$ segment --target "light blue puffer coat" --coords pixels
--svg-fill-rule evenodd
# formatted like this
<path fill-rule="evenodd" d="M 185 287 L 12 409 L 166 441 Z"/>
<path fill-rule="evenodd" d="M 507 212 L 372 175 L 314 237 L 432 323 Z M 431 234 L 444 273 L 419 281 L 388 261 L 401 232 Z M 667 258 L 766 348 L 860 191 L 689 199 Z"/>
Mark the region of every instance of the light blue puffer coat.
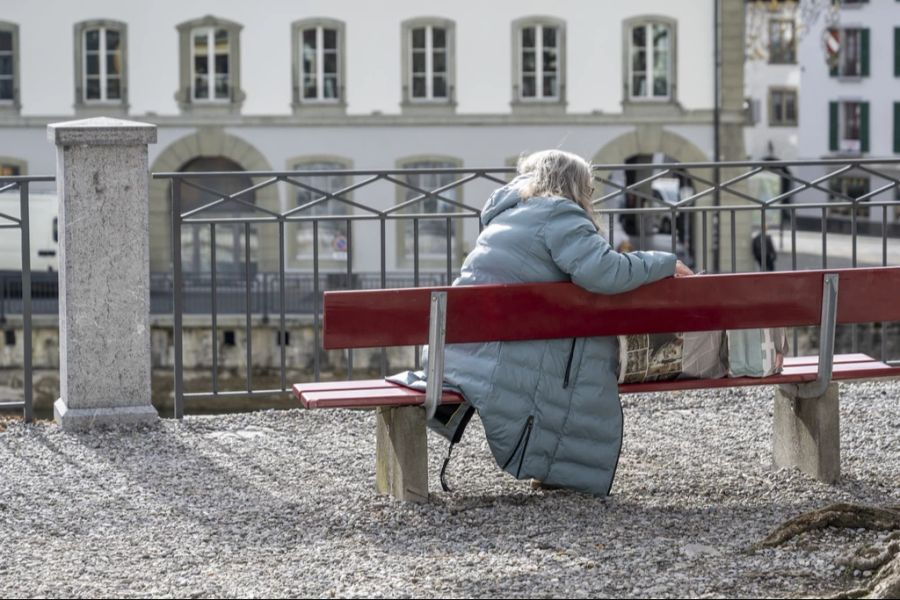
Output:
<path fill-rule="evenodd" d="M 622 414 L 617 385 L 618 345 L 615 337 L 586 338 L 446 345 L 445 353 L 445 381 L 461 390 L 468 401 L 477 409 L 493 454 L 500 467 L 519 479 L 529 478 L 598 495 L 609 494 L 622 444 Z M 674 274 L 676 256 L 660 252 L 616 253 L 599 233 L 583 209 L 569 199 L 544 197 L 521 200 L 511 184 L 496 190 L 482 210 L 483 229 L 472 252 L 467 257 L 455 285 L 570 281 L 592 292 L 608 294 L 621 293 Z"/>

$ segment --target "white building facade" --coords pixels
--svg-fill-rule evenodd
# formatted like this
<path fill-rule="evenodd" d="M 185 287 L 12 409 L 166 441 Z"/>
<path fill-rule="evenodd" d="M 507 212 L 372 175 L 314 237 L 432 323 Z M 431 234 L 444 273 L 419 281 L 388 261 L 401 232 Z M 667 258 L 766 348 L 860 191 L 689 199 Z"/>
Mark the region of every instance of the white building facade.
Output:
<path fill-rule="evenodd" d="M 820 19 L 798 45 L 798 58 L 803 66 L 799 107 L 799 157 L 809 159 L 900 158 L 900 3 L 881 0 L 845 2 L 841 4 L 835 23 Z M 849 205 L 823 209 L 831 231 L 850 232 L 855 211 L 860 232 L 880 235 L 882 222 L 892 235 L 900 235 L 900 210 L 896 207 L 872 207 L 870 202 L 889 201 L 899 198 L 893 188 L 877 196 L 866 196 L 892 182 L 861 169 L 853 169 L 830 179 L 827 185 L 832 194 L 811 191 L 803 193 L 802 200 L 810 202 L 847 202 L 849 198 L 865 198 L 854 211 Z M 833 171 L 828 167 L 808 169 L 804 176 L 815 178 Z M 898 177 L 897 169 L 879 169 L 892 177 Z M 823 210 L 808 211 L 809 216 L 821 219 Z"/>
<path fill-rule="evenodd" d="M 46 124 L 101 115 L 154 123 L 159 127 L 158 143 L 150 148 L 151 171 L 280 171 L 302 169 L 387 169 L 417 167 L 481 168 L 511 165 L 520 154 L 552 147 L 572 151 L 598 164 L 650 161 L 653 156 L 682 163 L 714 160 L 715 62 L 714 1 L 637 0 L 628 3 L 569 0 L 550 4 L 529 0 L 484 3 L 399 0 L 385 4 L 355 2 L 268 0 L 252 3 L 229 0 L 164 0 L 150 4 L 104 0 L 0 0 L 0 168 L 4 174 L 47 174 L 55 171 L 55 153 L 46 140 Z M 722 8 L 721 159 L 743 159 L 743 3 L 725 1 Z M 321 269 L 346 272 L 346 238 L 355 241 L 351 271 L 376 271 L 380 268 L 377 223 L 323 224 L 317 238 Z M 170 183 L 154 179 L 151 191 L 151 271 L 171 270 Z M 267 210 L 286 211 L 314 198 L 310 192 L 280 183 L 260 190 L 247 199 Z M 391 222 L 385 240 L 388 271 L 412 269 L 409 225 Z M 186 270 L 209 269 L 209 238 L 203 227 L 186 227 L 181 233 Z M 287 235 L 286 269 L 308 271 L 313 255 L 311 230 L 298 228 Z M 383 211 L 410 197 L 393 186 L 372 186 L 346 196 L 353 201 Z M 255 227 L 252 243 L 261 271 L 277 270 L 277 234 Z M 477 222 L 450 226 L 454 263 L 460 261 L 478 233 Z M 443 270 L 442 248 L 428 249 L 429 235 L 449 232 L 439 227 L 420 232 L 421 270 Z M 483 179 L 451 194 L 451 199 L 479 208 L 496 184 Z M 217 241 L 218 261 L 237 262 L 242 251 L 240 235 L 224 229 Z M 336 215 L 358 215 L 358 209 L 337 202 L 318 209 Z M 354 178 L 337 176 L 314 182 L 333 190 L 352 184 Z M 184 197 L 185 206 L 199 206 L 210 197 L 195 193 Z M 423 187 L 442 185 L 438 176 L 410 182 Z M 437 210 L 456 210 L 449 203 L 436 203 Z M 230 183 L 250 182 L 238 174 Z"/>

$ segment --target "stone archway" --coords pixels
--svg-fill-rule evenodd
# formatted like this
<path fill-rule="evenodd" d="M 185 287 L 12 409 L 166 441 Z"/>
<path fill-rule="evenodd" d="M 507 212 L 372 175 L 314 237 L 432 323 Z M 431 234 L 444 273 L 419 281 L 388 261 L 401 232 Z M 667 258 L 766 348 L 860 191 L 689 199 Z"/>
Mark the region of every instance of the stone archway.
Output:
<path fill-rule="evenodd" d="M 200 127 L 195 133 L 182 137 L 165 148 L 151 165 L 151 173 L 178 171 L 192 160 L 203 157 L 220 157 L 228 159 L 248 171 L 271 171 L 272 167 L 263 155 L 255 147 L 238 137 L 228 134 L 220 127 Z M 170 272 L 172 268 L 170 180 L 166 179 L 150 179 L 150 272 Z M 278 244 L 277 236 L 260 235 L 259 260 L 260 269 L 268 271 L 276 269 L 278 264 Z M 271 185 L 256 191 L 256 205 L 270 210 L 281 211 L 277 186 Z"/>
<path fill-rule="evenodd" d="M 637 125 L 635 129 L 619 136 L 605 145 L 593 156 L 592 163 L 599 165 L 622 164 L 633 155 L 662 153 L 681 163 L 708 163 L 712 159 L 689 140 L 658 125 Z M 751 229 L 749 210 L 735 213 L 735 224 L 737 235 L 735 241 L 735 264 L 738 271 L 754 270 L 750 248 Z M 706 228 L 707 252 L 706 257 L 695 254 L 696 264 L 708 269 L 712 264 L 712 219 L 708 219 Z M 720 263 L 722 271 L 729 271 L 732 259 L 730 243 L 723 239 L 720 246 Z M 691 172 L 697 179 L 713 181 L 713 169 L 692 169 Z M 720 221 L 720 232 L 731 232 L 730 214 L 726 211 L 722 213 Z M 724 193 L 721 201 L 723 205 L 741 203 L 740 199 Z M 711 205 L 714 199 L 711 194 L 697 201 L 695 205 Z M 723 181 L 736 174 L 725 168 L 720 175 Z M 695 224 L 697 231 L 702 231 L 701 218 L 697 212 Z M 699 192 L 709 187 L 697 182 L 694 190 Z M 611 172 L 600 170 L 597 175 L 607 179 Z M 741 183 L 733 187 L 746 192 L 745 185 Z"/>

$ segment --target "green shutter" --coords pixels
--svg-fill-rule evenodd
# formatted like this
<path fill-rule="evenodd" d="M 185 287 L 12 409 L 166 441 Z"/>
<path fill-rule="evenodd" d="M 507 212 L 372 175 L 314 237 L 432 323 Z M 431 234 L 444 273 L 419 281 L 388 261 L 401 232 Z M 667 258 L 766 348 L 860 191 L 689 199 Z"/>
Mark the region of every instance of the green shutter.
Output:
<path fill-rule="evenodd" d="M 869 152 L 869 102 L 860 102 L 860 142 L 861 152 L 865 153 Z"/>
<path fill-rule="evenodd" d="M 861 75 L 865 77 L 869 76 L 869 28 L 864 28 L 860 30 L 861 38 Z"/>
<path fill-rule="evenodd" d="M 829 147 L 832 152 L 838 152 L 839 128 L 839 102 L 830 102 L 830 111 Z"/>
<path fill-rule="evenodd" d="M 894 65 L 895 77 L 900 77 L 900 27 L 894 28 Z"/>
<path fill-rule="evenodd" d="M 894 140 L 893 145 L 894 153 L 900 154 L 900 102 L 894 102 Z"/>

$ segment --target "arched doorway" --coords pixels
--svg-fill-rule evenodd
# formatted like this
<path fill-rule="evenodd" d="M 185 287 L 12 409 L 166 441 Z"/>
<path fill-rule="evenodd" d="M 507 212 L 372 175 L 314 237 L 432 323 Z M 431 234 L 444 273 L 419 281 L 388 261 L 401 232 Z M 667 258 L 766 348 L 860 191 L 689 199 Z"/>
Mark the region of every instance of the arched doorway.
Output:
<path fill-rule="evenodd" d="M 222 197 L 253 186 L 251 178 L 241 173 L 242 167 L 237 163 L 225 157 L 200 156 L 191 160 L 181 167 L 180 172 L 235 172 L 231 174 L 210 178 L 184 178 L 180 191 L 182 214 L 209 204 Z M 244 224 L 215 224 L 216 272 L 226 274 L 243 272 L 247 240 Z M 182 262 L 184 273 L 210 272 L 211 268 L 212 248 L 211 244 L 212 232 L 209 224 L 183 224 L 181 231 Z M 246 217 L 255 213 L 252 207 L 233 201 L 226 201 L 198 213 L 197 217 L 204 216 L 208 218 L 235 217 Z M 249 239 L 251 262 L 251 270 L 255 273 L 258 251 L 258 237 L 255 226 L 251 226 Z M 255 194 L 252 192 L 239 198 L 251 204 L 255 204 Z"/>

